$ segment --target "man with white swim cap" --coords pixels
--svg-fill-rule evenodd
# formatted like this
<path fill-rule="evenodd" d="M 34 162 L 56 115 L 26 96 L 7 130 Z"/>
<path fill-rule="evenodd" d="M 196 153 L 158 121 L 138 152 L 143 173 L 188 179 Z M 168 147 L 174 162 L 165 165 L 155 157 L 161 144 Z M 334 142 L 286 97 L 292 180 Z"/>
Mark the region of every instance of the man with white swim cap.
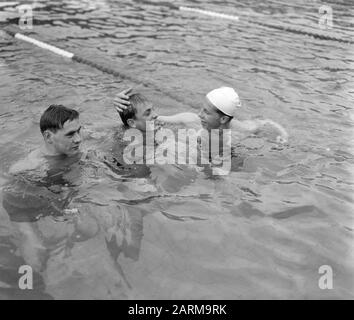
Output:
<path fill-rule="evenodd" d="M 206 94 L 202 107 L 199 114 L 187 112 L 169 116 L 158 116 L 157 120 L 165 123 L 176 124 L 180 124 L 186 127 L 193 128 L 199 130 L 203 128 L 208 130 L 217 129 L 230 129 L 233 131 L 242 131 L 248 133 L 252 133 L 257 131 L 263 127 L 269 125 L 276 129 L 279 134 L 277 138 L 277 142 L 286 142 L 288 138 L 288 135 L 285 129 L 280 125 L 273 121 L 268 119 L 264 120 L 258 120 L 260 119 L 241 121 L 236 119 L 237 112 L 241 106 L 241 102 L 237 93 L 232 87 L 221 87 L 216 89 L 215 89 Z M 129 93 L 131 89 L 127 89 L 118 94 L 113 102 L 117 110 L 117 111 L 124 110 L 129 104 Z"/>
<path fill-rule="evenodd" d="M 231 120 L 236 116 L 237 109 L 241 106 L 240 100 L 238 95 L 234 89 L 229 87 L 220 87 L 222 88 L 215 89 L 209 92 L 206 96 L 203 107 L 199 113 L 200 121 L 203 127 L 207 129 L 230 129 Z"/>
<path fill-rule="evenodd" d="M 159 116 L 157 120 L 167 123 L 183 124 L 188 127 L 191 127 L 195 129 L 199 129 L 203 128 L 208 130 L 217 129 L 232 129 L 232 120 L 236 115 L 238 108 L 241 104 L 238 95 L 234 89 L 229 87 L 220 87 L 222 88 L 215 89 L 209 92 L 205 97 L 203 104 L 203 106 L 198 114 L 192 113 L 182 113 L 171 116 Z"/>
<path fill-rule="evenodd" d="M 236 112 L 237 108 L 241 106 L 241 103 L 238 95 L 234 89 L 229 87 L 220 87 L 222 88 L 215 89 L 209 92 L 206 96 L 207 100 L 212 103 L 215 107 L 225 114 L 231 117 L 234 117 Z"/>

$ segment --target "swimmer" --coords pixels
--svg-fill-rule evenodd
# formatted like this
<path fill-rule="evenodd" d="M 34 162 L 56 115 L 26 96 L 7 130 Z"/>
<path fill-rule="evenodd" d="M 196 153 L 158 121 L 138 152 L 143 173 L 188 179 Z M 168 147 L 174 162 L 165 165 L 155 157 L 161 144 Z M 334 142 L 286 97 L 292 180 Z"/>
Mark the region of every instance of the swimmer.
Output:
<path fill-rule="evenodd" d="M 221 87 L 211 91 L 205 96 L 202 107 L 199 114 L 188 112 L 181 113 L 170 116 L 159 115 L 156 119 L 160 122 L 168 124 L 180 124 L 188 128 L 199 130 L 203 128 L 208 130 L 215 129 L 231 129 L 232 132 L 243 132 L 249 134 L 256 133 L 266 126 L 271 126 L 277 131 L 278 135 L 276 139 L 278 143 L 286 143 L 288 140 L 288 134 L 282 126 L 270 119 L 260 120 L 259 119 L 242 121 L 236 119 L 238 109 L 242 106 L 238 95 L 234 89 L 229 87 Z M 115 97 L 114 102 L 115 108 L 119 113 L 130 107 L 129 97 L 132 89 L 130 88 L 121 92 Z"/>
<path fill-rule="evenodd" d="M 137 131 L 136 140 L 134 140 L 134 148 L 138 148 L 138 144 L 143 146 L 147 138 L 148 133 L 151 129 L 156 129 L 148 127 L 157 119 L 157 115 L 151 102 L 146 97 L 141 94 L 136 93 L 129 96 L 129 105 L 125 108 L 119 111 L 117 110 L 124 126 L 121 134 L 125 135 L 128 129 L 136 129 Z M 130 153 L 127 148 L 131 145 L 122 136 L 117 139 L 115 146 L 113 148 L 113 153 L 118 166 L 128 170 L 132 170 L 136 173 L 139 171 L 147 171 L 141 166 L 130 166 L 123 158 L 123 151 L 127 155 Z M 135 161 L 143 160 L 136 156 L 134 158 Z M 152 157 L 152 154 L 148 155 Z M 146 154 L 144 158 L 146 159 Z"/>
<path fill-rule="evenodd" d="M 147 126 L 147 122 L 153 121 L 157 119 L 157 115 L 151 102 L 147 101 L 149 100 L 141 94 L 136 93 L 132 94 L 128 97 L 129 101 L 129 105 L 128 103 L 125 108 L 120 109 L 116 109 L 120 116 L 122 121 L 126 128 L 134 128 L 139 130 L 143 133 L 150 129 Z M 125 94 L 122 94 L 122 97 L 126 97 Z"/>
<path fill-rule="evenodd" d="M 82 140 L 81 133 L 81 126 L 79 118 L 79 114 L 76 110 L 60 105 L 50 105 L 42 115 L 40 121 L 40 129 L 43 139 L 43 143 L 41 147 L 33 151 L 24 159 L 16 163 L 10 168 L 9 173 L 13 174 L 24 171 L 37 169 L 43 165 L 45 165 L 50 157 L 55 157 L 62 156 L 64 157 L 77 155 L 79 153 Z"/>
<path fill-rule="evenodd" d="M 167 166 L 157 168 L 151 164 L 156 164 L 157 158 L 154 148 L 146 148 L 147 141 L 151 141 L 156 148 L 158 144 L 153 133 L 160 129 L 160 125 L 156 121 L 158 117 L 151 102 L 146 97 L 139 93 L 129 94 L 130 90 L 126 90 L 121 93 L 123 97 L 122 103 L 128 102 L 127 107 L 123 109 L 116 108 L 124 126 L 123 134 L 130 129 L 137 129 L 141 134 L 135 135 L 134 143 L 125 140 L 121 137 L 117 139 L 113 152 L 117 166 L 121 168 L 122 173 L 124 169 L 131 175 L 140 179 L 147 176 L 153 176 L 157 172 L 160 177 L 162 169 L 165 175 L 164 180 L 166 181 L 165 185 L 172 184 L 171 181 L 175 182 L 176 188 L 173 190 L 176 191 L 181 183 L 176 180 L 182 180 L 183 174 L 189 174 L 193 175 L 190 170 L 184 169 L 184 173 L 181 167 L 174 164 Z M 144 188 L 150 187 L 150 191 L 155 187 L 146 180 L 144 180 Z M 135 152 L 132 157 L 132 150 L 136 150 L 140 147 L 146 152 Z M 174 160 L 175 154 L 169 154 Z M 166 189 L 171 190 L 170 186 Z"/>
<path fill-rule="evenodd" d="M 33 150 L 28 156 L 14 164 L 8 172 L 14 176 L 10 182 L 3 190 L 3 206 L 7 211 L 13 226 L 20 231 L 21 237 L 20 250 L 26 262 L 38 271 L 41 269 L 47 256 L 47 253 L 40 235 L 34 230 L 38 228 L 32 224 L 37 221 L 37 217 L 41 215 L 55 215 L 65 213 L 65 198 L 70 199 L 70 193 L 64 191 L 61 195 L 61 199 L 44 186 L 39 185 L 43 175 L 48 173 L 52 167 L 48 163 L 55 158 L 57 164 L 62 162 L 65 163 L 66 159 L 79 153 L 82 139 L 81 136 L 81 126 L 79 118 L 79 113 L 75 110 L 59 105 L 51 105 L 42 115 L 40 119 L 40 129 L 43 139 L 43 143 L 40 148 Z M 28 176 L 37 180 L 32 182 L 28 180 Z M 74 209 L 67 209 L 70 214 Z"/>
<path fill-rule="evenodd" d="M 104 158 L 95 152 L 89 154 L 80 150 L 82 140 L 81 125 L 78 112 L 63 106 L 51 105 L 42 115 L 40 121 L 40 129 L 43 139 L 42 145 L 27 157 L 14 165 L 11 169 L 12 177 L 2 190 L 2 205 L 7 212 L 18 237 L 16 244 L 22 258 L 37 272 L 43 273 L 46 290 L 51 290 L 60 296 L 63 288 L 59 284 L 62 280 L 62 275 L 58 278 L 50 274 L 58 275 L 58 268 L 70 279 L 73 273 L 81 274 L 91 268 L 92 274 L 90 280 L 95 281 L 95 287 L 83 294 L 91 295 L 98 294 L 106 289 L 115 297 L 121 297 L 124 277 L 116 259 L 121 252 L 136 260 L 139 253 L 142 234 L 142 213 L 138 210 L 124 209 L 124 205 L 118 205 L 109 198 L 99 199 L 106 202 L 104 206 L 95 206 L 95 202 L 86 203 L 76 199 L 82 190 L 85 198 L 92 189 L 93 194 L 99 193 L 100 189 L 93 190 L 92 186 L 97 184 L 97 173 L 105 175 L 107 167 L 104 163 Z M 76 285 L 87 285 L 83 278 L 78 277 Z M 93 168 L 95 176 L 94 181 L 87 179 Z M 113 177 L 110 170 L 107 176 Z M 133 210 L 134 217 L 130 216 Z M 94 264 L 92 259 L 97 259 Z"/>

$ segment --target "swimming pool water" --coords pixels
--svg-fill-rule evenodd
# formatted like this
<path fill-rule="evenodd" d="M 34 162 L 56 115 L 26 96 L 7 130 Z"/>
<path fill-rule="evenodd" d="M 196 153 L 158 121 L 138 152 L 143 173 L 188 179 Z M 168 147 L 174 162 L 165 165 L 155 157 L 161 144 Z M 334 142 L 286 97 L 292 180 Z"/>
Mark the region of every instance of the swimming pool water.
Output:
<path fill-rule="evenodd" d="M 0 39 L 0 184 L 3 190 L 10 178 L 7 173 L 10 166 L 41 144 L 38 119 L 49 104 L 60 103 L 80 110 L 85 129 L 85 148 L 110 153 L 119 123 L 112 101 L 115 94 L 130 85 L 148 96 L 161 114 L 172 114 L 177 111 L 198 110 L 205 92 L 222 85 L 229 85 L 237 90 L 243 102 L 240 119 L 269 118 L 282 124 L 290 134 L 289 144 L 281 148 L 263 139 L 249 139 L 239 144 L 240 167 L 222 179 L 211 179 L 202 173 L 165 166 L 154 166 L 138 178 L 115 175 L 97 161 L 87 160 L 59 171 L 59 176 L 69 183 L 65 190 L 70 195 L 73 206 L 80 207 L 84 228 L 74 219 L 61 220 L 48 216 L 39 220 L 38 227 L 46 245 L 45 267 L 35 273 L 35 291 L 20 291 L 17 285 L 18 267 L 33 257 L 30 252 L 26 256 L 18 249 L 19 235 L 12 226 L 7 211 L 0 205 L 0 298 L 113 299 L 172 299 L 353 298 L 353 163 L 353 45 L 321 40 L 246 23 L 248 18 L 271 23 L 283 23 L 318 30 L 318 1 L 297 0 L 292 2 L 243 0 L 239 1 L 181 1 L 177 4 L 237 15 L 241 19 L 238 23 L 177 11 L 159 1 L 54 0 L 36 2 L 32 36 L 107 65 L 131 77 L 135 81 L 116 78 L 84 65 L 72 62 L 2 35 Z M 341 37 L 353 37 L 352 24 L 354 13 L 351 1 L 332 1 L 334 29 L 330 31 Z M 320 265 L 330 265 L 334 272 L 334 290 L 321 290 L 318 285 Z M 0 2 L 0 22 L 3 26 L 17 23 L 15 6 Z M 63 182 L 51 180 L 53 192 Z M 172 100 L 171 95 L 181 96 L 181 101 Z"/>

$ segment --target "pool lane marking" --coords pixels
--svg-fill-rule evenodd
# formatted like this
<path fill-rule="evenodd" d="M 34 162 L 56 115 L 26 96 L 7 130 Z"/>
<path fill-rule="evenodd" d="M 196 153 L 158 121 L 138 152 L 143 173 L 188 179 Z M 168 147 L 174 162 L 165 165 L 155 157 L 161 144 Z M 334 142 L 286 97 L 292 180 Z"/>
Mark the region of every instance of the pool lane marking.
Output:
<path fill-rule="evenodd" d="M 73 58 L 74 54 L 72 53 L 56 47 L 45 43 L 41 41 L 35 39 L 24 35 L 19 33 L 17 33 L 13 36 L 16 38 L 33 44 L 41 48 L 52 52 L 63 57 L 71 59 Z"/>
<path fill-rule="evenodd" d="M 8 34 L 15 38 L 32 44 L 42 49 L 50 51 L 55 54 L 74 61 L 84 64 L 88 65 L 101 71 L 121 78 L 122 79 L 127 79 L 133 81 L 137 81 L 131 77 L 127 75 L 94 62 L 70 52 L 46 43 L 13 31 L 9 29 L 5 28 L 4 31 Z"/>
<path fill-rule="evenodd" d="M 160 84 L 152 82 L 151 80 L 141 79 L 123 72 L 110 68 L 86 58 L 43 42 L 16 32 L 9 28 L 2 29 L 8 34 L 16 39 L 30 43 L 42 49 L 50 51 L 55 54 L 79 63 L 84 64 L 108 74 L 112 75 L 116 77 L 147 86 L 154 89 L 159 92 L 175 101 L 180 103 L 184 105 L 188 104 L 189 102 L 179 95 L 171 92 L 167 92 L 161 88 Z"/>
<path fill-rule="evenodd" d="M 225 19 L 238 21 L 240 17 L 231 15 L 216 12 L 205 10 L 204 10 L 188 7 L 181 6 L 180 5 L 179 10 L 184 11 L 186 11 L 198 13 L 210 16 L 221 18 Z"/>
<path fill-rule="evenodd" d="M 231 15 L 224 14 L 212 11 L 203 10 L 195 8 L 189 7 L 176 7 L 172 7 L 177 10 L 190 12 L 202 14 L 218 18 L 244 22 L 245 23 L 249 23 L 251 24 L 274 29 L 282 31 L 289 32 L 296 34 L 309 36 L 318 39 L 323 40 L 336 41 L 349 44 L 354 44 L 354 40 L 343 38 L 338 37 L 334 35 L 327 34 L 326 32 L 319 33 L 311 30 L 296 26 L 294 27 L 288 24 L 275 24 L 258 21 L 257 20 L 245 19 L 240 20 L 239 17 Z"/>

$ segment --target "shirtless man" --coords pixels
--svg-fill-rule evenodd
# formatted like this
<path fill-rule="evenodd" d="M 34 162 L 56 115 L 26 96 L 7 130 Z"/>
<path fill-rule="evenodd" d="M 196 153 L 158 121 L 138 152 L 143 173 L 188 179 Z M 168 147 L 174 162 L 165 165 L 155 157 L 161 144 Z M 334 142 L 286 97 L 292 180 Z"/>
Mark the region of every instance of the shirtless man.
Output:
<path fill-rule="evenodd" d="M 24 159 L 18 162 L 11 167 L 9 172 L 13 174 L 24 171 L 36 169 L 47 164 L 49 158 L 59 156 L 64 157 L 77 155 L 80 151 L 80 147 L 82 140 L 80 130 L 81 132 L 81 126 L 79 118 L 79 114 L 76 110 L 70 109 L 60 105 L 51 105 L 43 114 L 40 120 L 40 128 L 43 138 L 43 143 L 41 147 L 33 151 Z"/>
<path fill-rule="evenodd" d="M 117 137 L 116 142 L 113 148 L 114 159 L 121 172 L 124 170 L 131 175 L 139 178 L 144 185 L 144 189 L 152 185 L 141 179 L 145 176 L 157 181 L 163 186 L 166 191 L 173 192 L 179 190 L 180 186 L 186 184 L 186 175 L 191 174 L 191 171 L 183 170 L 179 167 L 178 168 L 173 165 L 165 166 L 154 166 L 157 156 L 154 149 L 158 144 L 154 136 L 154 132 L 159 129 L 159 125 L 153 125 L 157 117 L 153 104 L 144 96 L 138 93 L 134 93 L 129 96 L 129 105 L 122 111 L 117 110 L 124 126 L 120 137 Z M 122 136 L 131 129 L 135 134 L 134 143 L 129 142 Z M 151 142 L 151 148 L 145 147 Z M 132 150 L 135 150 L 133 157 Z M 135 160 L 136 164 L 132 164 Z M 136 151 L 139 149 L 141 152 Z"/>
<path fill-rule="evenodd" d="M 47 292 L 55 296 L 68 298 L 72 292 L 82 297 L 100 297 L 111 296 L 118 298 L 126 295 L 119 286 L 124 283 L 123 276 L 116 261 L 121 250 L 125 253 L 132 250 L 138 251 L 141 239 L 141 226 L 142 215 L 140 211 L 134 212 L 134 218 L 129 214 L 133 211 L 109 201 L 102 196 L 102 201 L 108 201 L 105 207 L 98 207 L 90 203 L 80 202 L 76 197 L 82 189 L 86 196 L 90 191 L 86 187 L 97 183 L 88 179 L 92 169 L 96 174 L 97 168 L 102 168 L 101 173 L 105 175 L 103 160 L 94 153 L 81 152 L 81 126 L 78 111 L 59 105 L 52 105 L 41 115 L 40 128 L 43 138 L 43 144 L 10 168 L 11 178 L 3 189 L 3 206 L 10 218 L 12 225 L 18 232 L 17 246 L 25 262 L 44 277 Z M 136 229 L 130 233 L 134 239 L 126 239 L 121 230 L 122 220 L 127 221 Z M 71 272 L 76 272 L 75 284 L 70 283 Z M 91 188 L 93 193 L 101 191 L 99 189 Z M 64 283 L 67 291 L 63 290 Z M 84 277 L 88 273 L 90 278 Z M 73 285 L 78 291 L 73 290 Z"/>
<path fill-rule="evenodd" d="M 69 156 L 75 156 L 80 152 L 81 136 L 81 127 L 79 119 L 79 113 L 75 110 L 58 105 L 51 105 L 43 114 L 40 120 L 40 129 L 43 136 L 43 143 L 41 147 L 33 151 L 25 158 L 16 163 L 10 168 L 9 173 L 12 174 L 12 179 L 8 185 L 3 189 L 3 206 L 7 211 L 14 226 L 21 232 L 22 238 L 20 249 L 25 260 L 37 270 L 40 270 L 45 258 L 45 249 L 40 238 L 35 231 L 32 223 L 36 221 L 40 215 L 60 214 L 61 204 L 65 202 L 54 196 L 49 189 L 42 186 L 46 184 L 42 177 L 47 177 L 46 171 L 51 169 L 51 162 L 57 162 L 70 161 Z M 23 195 L 20 198 L 21 191 Z"/>

